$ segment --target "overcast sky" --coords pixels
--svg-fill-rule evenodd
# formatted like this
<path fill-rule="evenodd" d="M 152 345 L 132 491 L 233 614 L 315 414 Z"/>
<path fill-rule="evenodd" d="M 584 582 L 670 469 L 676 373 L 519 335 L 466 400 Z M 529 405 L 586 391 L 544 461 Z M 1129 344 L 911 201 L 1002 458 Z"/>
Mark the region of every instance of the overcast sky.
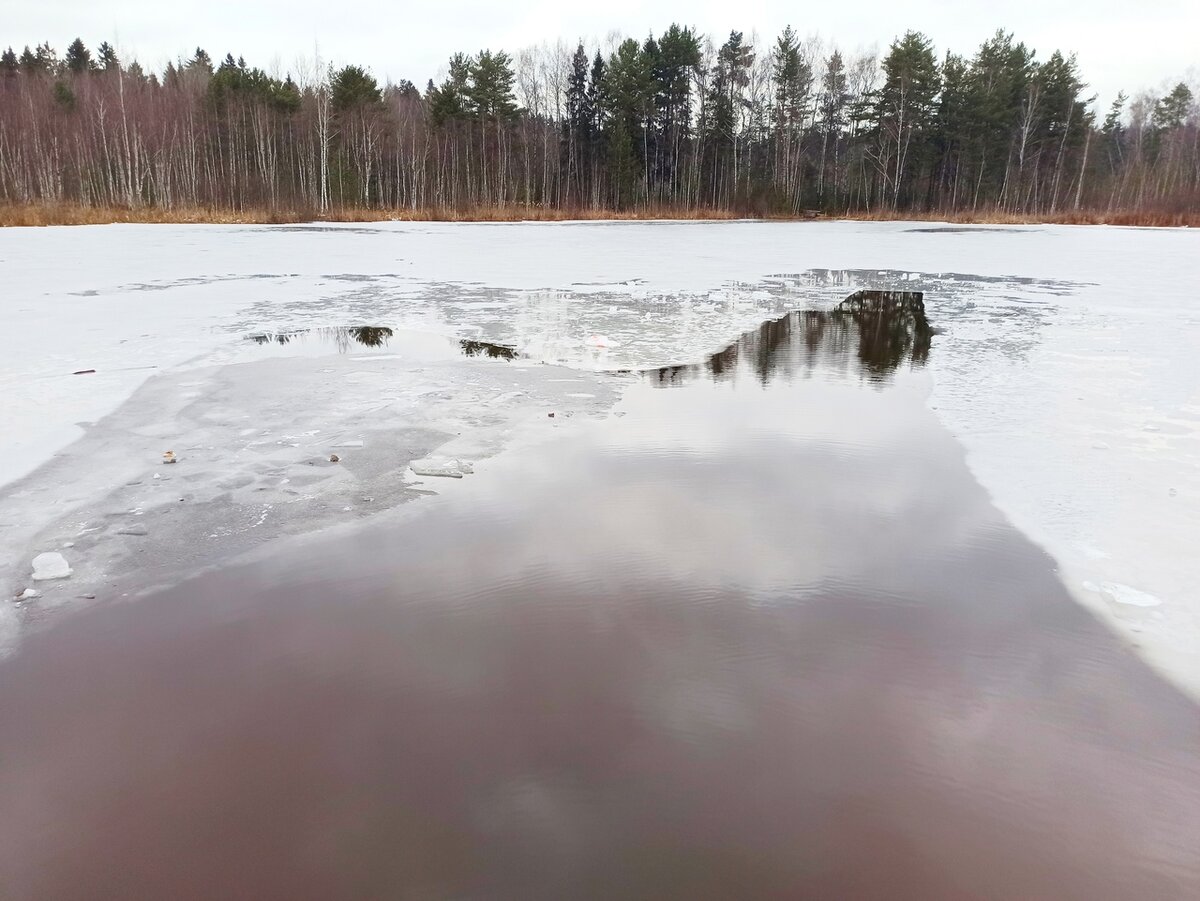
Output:
<path fill-rule="evenodd" d="M 103 0 L 0 0 L 0 46 L 20 47 L 48 40 L 61 54 L 76 35 L 92 48 L 108 39 L 122 54 L 156 70 L 202 46 L 217 60 L 229 52 L 263 68 L 294 72 L 299 57 L 313 58 L 316 46 L 325 59 L 339 65 L 350 62 L 368 66 L 381 81 L 408 78 L 420 86 L 440 74 L 450 53 L 488 48 L 513 51 L 542 41 L 602 39 L 613 30 L 639 39 L 676 21 L 722 40 L 732 28 L 758 32 L 765 46 L 788 23 L 802 35 L 817 34 L 847 51 L 887 44 L 906 29 L 922 30 L 934 40 L 939 57 L 948 48 L 967 55 L 1000 26 L 1037 49 L 1042 60 L 1055 48 L 1077 53 L 1084 76 L 1105 105 L 1120 88 L 1131 94 L 1200 75 L 1200 0 L 995 0 L 991 2 L 930 0 L 859 0 L 802 4 L 755 0 L 680 2 L 612 0 L 583 4 L 562 0 L 469 0 L 463 3 L 434 0 Z"/>

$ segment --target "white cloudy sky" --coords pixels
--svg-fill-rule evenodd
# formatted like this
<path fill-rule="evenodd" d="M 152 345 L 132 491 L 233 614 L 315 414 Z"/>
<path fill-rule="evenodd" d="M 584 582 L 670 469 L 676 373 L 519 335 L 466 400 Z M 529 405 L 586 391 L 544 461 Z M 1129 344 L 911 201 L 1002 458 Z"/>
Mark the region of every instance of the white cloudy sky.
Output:
<path fill-rule="evenodd" d="M 544 41 L 601 38 L 614 30 L 640 38 L 677 20 L 720 38 L 732 28 L 758 32 L 765 43 L 789 23 L 803 35 L 815 33 L 847 50 L 885 45 L 907 28 L 922 30 L 934 39 L 939 55 L 947 48 L 967 55 L 1000 26 L 1038 49 L 1043 60 L 1053 48 L 1077 53 L 1086 79 L 1105 104 L 1120 88 L 1132 93 L 1188 77 L 1194 81 L 1200 71 L 1200 0 L 991 0 L 958 0 L 843 0 L 831 3 L 786 3 L 763 0 L 677 2 L 618 0 L 579 4 L 564 0 L 469 0 L 462 2 L 419 0 L 0 0 L 0 46 L 48 41 L 61 52 L 77 34 L 92 48 L 106 38 L 123 52 L 156 69 L 202 45 L 216 59 L 229 51 L 267 69 L 294 70 L 299 56 L 312 57 L 316 46 L 328 61 L 368 65 L 381 80 L 407 78 L 420 85 L 438 75 L 450 53 L 488 48 L 512 50 Z"/>

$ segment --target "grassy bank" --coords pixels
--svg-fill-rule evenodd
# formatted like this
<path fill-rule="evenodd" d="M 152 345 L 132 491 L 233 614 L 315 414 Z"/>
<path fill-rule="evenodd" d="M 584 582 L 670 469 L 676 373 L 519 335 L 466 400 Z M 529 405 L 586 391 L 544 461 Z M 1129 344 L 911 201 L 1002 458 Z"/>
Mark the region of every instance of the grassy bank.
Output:
<path fill-rule="evenodd" d="M 724 220 L 754 218 L 787 221 L 809 217 L 765 216 L 707 209 L 651 208 L 623 211 L 582 208 L 569 209 L 519 206 L 478 207 L 462 210 L 439 208 L 385 210 L 342 208 L 321 214 L 309 209 L 289 210 L 252 208 L 238 210 L 195 207 L 119 207 L 64 204 L 40 205 L 7 205 L 0 205 L 0 227 L 134 223 L 280 224 L 316 221 L 351 222 L 398 221 L 443 221 L 488 222 L 595 220 Z M 993 210 L 946 212 L 854 212 L 828 217 L 868 221 L 920 221 L 1007 225 L 1052 224 L 1141 226 L 1146 227 L 1200 227 L 1200 213 L 1174 213 L 1119 211 L 1073 211 L 1050 214 L 1017 214 Z"/>
<path fill-rule="evenodd" d="M 655 208 L 626 211 L 615 211 L 586 208 L 570 209 L 518 206 L 478 207 L 462 210 L 446 208 L 386 209 L 341 208 L 321 213 L 314 210 L 290 210 L 259 208 L 247 208 L 239 210 L 196 207 L 155 208 L 99 207 L 63 204 L 59 205 L 0 205 L 0 226 L 31 226 L 129 223 L 283 224 L 319 221 L 342 222 L 416 221 L 485 222 L 672 219 L 679 220 L 730 220 L 744 217 L 732 212 L 700 209 Z"/>
<path fill-rule="evenodd" d="M 1084 210 L 1064 211 L 1051 214 L 1024 214 L 993 210 L 942 212 L 906 212 L 897 214 L 890 211 L 874 212 L 848 212 L 843 218 L 866 221 L 924 221 L 987 225 L 1025 225 L 1048 224 L 1079 225 L 1105 225 L 1143 227 L 1200 227 L 1200 213 L 1179 213 L 1120 211 L 1096 211 Z"/>

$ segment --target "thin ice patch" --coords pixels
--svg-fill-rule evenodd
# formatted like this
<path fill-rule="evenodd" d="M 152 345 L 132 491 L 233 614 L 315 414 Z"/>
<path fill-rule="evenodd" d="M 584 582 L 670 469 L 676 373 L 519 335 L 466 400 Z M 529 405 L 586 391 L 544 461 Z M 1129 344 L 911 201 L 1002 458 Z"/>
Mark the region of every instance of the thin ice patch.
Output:
<path fill-rule="evenodd" d="M 1106 599 L 1118 604 L 1145 608 L 1156 607 L 1162 605 L 1162 599 L 1156 596 L 1124 584 L 1112 582 L 1103 582 L 1099 584 L 1084 581 L 1083 586 L 1086 590 L 1097 593 Z"/>

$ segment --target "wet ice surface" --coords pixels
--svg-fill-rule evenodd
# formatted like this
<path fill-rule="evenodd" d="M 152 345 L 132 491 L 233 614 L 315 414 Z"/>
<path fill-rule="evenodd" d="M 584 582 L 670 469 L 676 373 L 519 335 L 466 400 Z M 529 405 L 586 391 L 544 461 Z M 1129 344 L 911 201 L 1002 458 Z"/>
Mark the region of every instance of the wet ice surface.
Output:
<path fill-rule="evenodd" d="M 2 510 L 11 525 L 0 532 L 0 547 L 11 562 L 4 574 L 16 594 L 22 590 L 26 554 L 22 525 L 48 521 L 35 536 L 34 545 L 65 550 L 74 568 L 74 577 L 24 610 L 33 621 L 62 604 L 142 592 L 264 547 L 280 537 L 351 524 L 380 515 L 431 490 L 425 477 L 470 474 L 473 463 L 522 438 L 559 429 L 575 417 L 607 411 L 622 381 L 555 368 L 525 365 L 500 346 L 384 327 L 355 327 L 247 335 L 223 364 L 188 367 L 186 379 L 152 378 L 115 412 L 41 468 L 37 476 L 20 481 L 9 490 Z M 587 400 L 569 396 L 566 389 L 588 386 Z M 161 454 L 170 453 L 175 465 L 160 465 Z"/>
<path fill-rule="evenodd" d="M 467 489 L 408 505 L 394 519 L 341 535 L 326 533 L 134 602 L 101 604 L 31 635 L 0 667 L 0 881 L 17 897 L 137 897 L 681 898 L 1190 898 L 1200 891 L 1200 719 L 1191 700 L 1162 680 L 1065 592 L 1049 557 L 1008 523 L 966 467 L 962 450 L 927 406 L 939 341 L 911 297 L 892 307 L 786 313 L 694 365 L 653 371 L 628 383 L 611 419 L 588 421 L 482 466 Z"/>
<path fill-rule="evenodd" d="M 246 336 L 355 324 L 413 330 L 506 345 L 533 361 L 555 361 L 585 372 L 689 363 L 724 345 L 732 335 L 791 309 L 830 308 L 854 288 L 903 288 L 926 291 L 929 320 L 938 331 L 930 406 L 967 449 L 972 470 L 1015 524 L 1054 553 L 1069 587 L 1183 683 L 1200 689 L 1200 617 L 1190 564 L 1193 538 L 1200 532 L 1200 452 L 1197 448 L 1200 325 L 1187 261 L 1200 257 L 1200 238 L 1194 232 L 1060 227 L 980 229 L 893 223 L 589 223 L 585 224 L 214 227 L 125 226 L 0 232 L 0 341 L 4 341 L 0 482 L 17 479 L 123 402 L 147 377 L 161 407 L 188 402 L 201 414 L 217 366 L 267 363 L 247 356 Z M 83 492 L 59 493 L 45 474 L 19 489 L 50 492 L 14 508 L 9 497 L 0 499 L 0 547 L 8 552 L 114 482 L 100 469 Z M 271 433 L 272 442 L 298 431 L 342 428 L 338 390 L 320 390 Z M 553 405 L 573 401 L 600 415 L 609 403 L 586 373 L 531 375 Z M 149 479 L 168 433 L 152 432 L 119 475 Z M 407 397 L 423 390 L 422 374 L 394 360 Z M 416 418 L 439 434 L 445 397 Z M 487 403 L 487 396 L 466 392 L 462 404 Z M 447 374 L 442 394 L 458 382 Z M 75 459 L 76 472 L 95 468 Z M 493 431 L 491 448 L 505 444 Z"/>

